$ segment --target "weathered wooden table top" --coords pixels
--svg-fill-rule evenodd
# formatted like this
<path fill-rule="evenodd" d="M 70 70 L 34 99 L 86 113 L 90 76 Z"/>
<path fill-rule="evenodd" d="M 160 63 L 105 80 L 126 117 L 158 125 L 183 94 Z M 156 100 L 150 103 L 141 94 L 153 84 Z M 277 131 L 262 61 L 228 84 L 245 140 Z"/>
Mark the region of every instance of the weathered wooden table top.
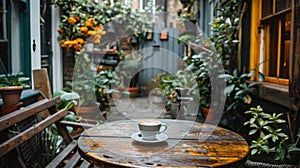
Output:
<path fill-rule="evenodd" d="M 249 146 L 242 136 L 226 129 L 206 124 L 182 120 L 160 120 L 168 125 L 168 129 L 164 133 L 169 137 L 166 141 L 155 144 L 147 144 L 136 142 L 131 139 L 131 134 L 138 132 L 138 120 L 123 120 L 105 124 L 86 130 L 81 136 L 78 141 L 78 148 L 80 155 L 88 161 L 103 167 L 157 167 L 206 167 L 231 166 L 235 167 L 240 164 L 243 164 L 249 151 Z"/>

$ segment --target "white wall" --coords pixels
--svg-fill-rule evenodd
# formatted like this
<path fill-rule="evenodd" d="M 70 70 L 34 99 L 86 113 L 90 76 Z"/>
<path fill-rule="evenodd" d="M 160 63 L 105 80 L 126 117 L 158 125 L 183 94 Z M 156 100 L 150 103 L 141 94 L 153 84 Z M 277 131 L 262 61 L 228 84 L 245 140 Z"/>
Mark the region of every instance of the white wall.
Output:
<path fill-rule="evenodd" d="M 59 8 L 52 6 L 52 40 L 51 38 L 52 44 L 52 48 L 53 54 L 52 58 L 53 76 L 53 82 L 52 84 L 53 88 L 53 92 L 60 90 L 63 88 L 63 63 L 62 59 L 61 48 L 57 39 L 58 35 L 59 35 L 57 31 L 58 30 L 58 26 L 60 22 L 60 12 Z"/>
<path fill-rule="evenodd" d="M 30 0 L 30 24 L 31 42 L 31 62 L 32 70 L 35 69 L 40 69 L 41 67 L 41 54 L 40 29 L 40 0 Z M 35 41 L 36 47 L 35 52 L 33 49 L 33 41 Z"/>
<path fill-rule="evenodd" d="M 14 3 L 12 3 L 11 6 L 11 47 L 12 45 L 11 50 L 12 59 L 11 61 L 13 62 L 12 67 L 12 73 L 17 73 L 21 71 L 21 67 L 20 50 L 20 12 L 18 4 Z"/>

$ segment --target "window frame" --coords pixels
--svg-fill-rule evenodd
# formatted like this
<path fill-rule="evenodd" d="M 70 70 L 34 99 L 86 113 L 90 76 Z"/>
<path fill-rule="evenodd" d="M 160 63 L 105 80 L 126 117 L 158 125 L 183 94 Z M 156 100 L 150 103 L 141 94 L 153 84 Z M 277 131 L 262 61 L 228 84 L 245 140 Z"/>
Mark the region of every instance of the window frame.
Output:
<path fill-rule="evenodd" d="M 261 6 L 260 10 L 261 14 L 260 19 L 260 24 L 262 25 L 264 33 L 263 42 L 262 42 L 264 47 L 263 54 L 259 56 L 264 58 L 260 58 L 260 60 L 269 60 L 270 54 L 270 39 L 269 32 L 271 31 L 270 28 L 271 24 L 269 24 L 275 20 L 277 20 L 278 21 L 277 26 L 278 28 L 277 33 L 278 37 L 277 42 L 278 42 L 277 47 L 278 49 L 276 59 L 277 57 L 277 66 L 275 74 L 277 75 L 273 76 L 268 76 L 269 72 L 269 68 L 270 64 L 269 65 L 268 61 L 264 61 L 262 68 L 263 71 L 265 75 L 265 81 L 267 82 L 281 84 L 285 85 L 289 85 L 289 77 L 286 78 L 280 77 L 281 63 L 281 58 L 283 57 L 282 48 L 282 42 L 283 44 L 282 37 L 282 32 L 283 34 L 282 25 L 282 21 L 281 17 L 287 15 L 285 14 L 291 13 L 292 15 L 292 6 L 277 12 L 276 11 L 276 0 L 273 0 L 273 6 L 272 13 L 268 15 L 263 17 L 263 1 L 260 1 L 260 6 Z M 290 68 L 288 70 L 290 74 Z M 291 56 L 291 51 L 289 55 Z M 290 48 L 291 50 L 291 45 Z"/>
<path fill-rule="evenodd" d="M 7 22 L 6 18 L 7 16 L 7 12 L 8 12 L 6 8 L 6 0 L 2 0 L 2 4 L 3 10 L 2 9 L 2 14 L 1 18 L 2 16 L 2 21 L 1 25 L 3 30 L 3 38 L 0 38 L 0 42 L 6 42 L 8 41 L 7 30 Z"/>

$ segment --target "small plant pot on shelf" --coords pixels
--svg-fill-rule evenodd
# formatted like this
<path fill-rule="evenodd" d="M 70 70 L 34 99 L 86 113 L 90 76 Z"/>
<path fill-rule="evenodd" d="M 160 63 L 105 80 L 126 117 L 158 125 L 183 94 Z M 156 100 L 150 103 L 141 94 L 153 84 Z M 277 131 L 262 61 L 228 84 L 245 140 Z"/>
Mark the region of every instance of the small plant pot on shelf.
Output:
<path fill-rule="evenodd" d="M 133 97 L 137 97 L 139 93 L 139 87 L 130 87 L 125 89 L 129 92 L 130 92 L 131 96 Z"/>
<path fill-rule="evenodd" d="M 0 88 L 0 94 L 4 104 L 1 107 L 2 112 L 2 116 L 6 115 L 18 109 L 24 103 L 20 102 L 20 100 L 21 94 L 23 90 L 23 86 L 6 86 L 8 87 L 4 87 Z"/>
<path fill-rule="evenodd" d="M 0 88 L 0 92 L 2 99 L 5 105 L 6 104 L 10 104 L 8 105 L 14 104 L 18 104 L 20 101 L 21 94 L 23 90 L 23 86 L 10 86 L 8 87 L 4 87 Z"/>
<path fill-rule="evenodd" d="M 76 107 L 76 111 L 77 115 L 82 119 L 80 120 L 87 121 L 89 123 L 93 123 L 97 121 L 98 120 L 105 120 L 101 114 L 100 110 L 98 106 L 78 106 L 80 107 Z"/>

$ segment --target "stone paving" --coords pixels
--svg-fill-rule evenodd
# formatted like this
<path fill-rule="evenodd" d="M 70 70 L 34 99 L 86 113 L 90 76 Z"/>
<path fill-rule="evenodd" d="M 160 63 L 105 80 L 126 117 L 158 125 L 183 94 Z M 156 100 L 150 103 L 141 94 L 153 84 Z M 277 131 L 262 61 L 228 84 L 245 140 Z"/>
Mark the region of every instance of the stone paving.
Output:
<path fill-rule="evenodd" d="M 165 110 L 165 102 L 155 103 L 152 102 L 149 98 L 150 97 L 138 97 L 136 98 L 132 98 L 114 99 L 110 111 L 107 115 L 107 119 L 106 122 L 115 121 L 115 120 L 134 119 L 170 119 L 172 118 L 169 112 Z M 196 115 L 191 115 L 187 112 L 188 113 L 185 113 L 184 117 L 179 119 L 184 119 L 194 121 L 196 120 Z"/>

